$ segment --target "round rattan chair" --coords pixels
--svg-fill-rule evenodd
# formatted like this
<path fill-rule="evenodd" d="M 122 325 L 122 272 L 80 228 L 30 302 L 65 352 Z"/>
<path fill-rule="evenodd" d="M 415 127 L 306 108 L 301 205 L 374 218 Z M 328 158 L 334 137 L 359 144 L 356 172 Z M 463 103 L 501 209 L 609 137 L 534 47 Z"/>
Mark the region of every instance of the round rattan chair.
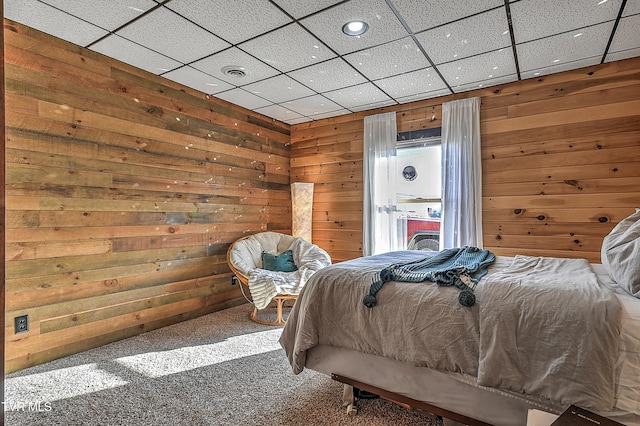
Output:
<path fill-rule="evenodd" d="M 284 325 L 286 321 L 282 315 L 287 302 L 293 305 L 303 284 L 310 275 L 316 271 L 331 264 L 331 259 L 327 253 L 319 247 L 303 240 L 290 235 L 268 231 L 240 238 L 230 245 L 227 251 L 227 262 L 231 271 L 237 278 L 240 283 L 242 292 L 246 299 L 255 306 L 249 318 L 259 324 L 280 326 Z M 289 277 L 296 276 L 303 283 L 295 291 L 275 294 L 269 303 L 269 307 L 275 304 L 276 314 L 276 320 L 272 321 L 258 317 L 260 311 L 254 302 L 252 297 L 247 295 L 244 288 L 251 289 L 249 282 L 252 274 L 260 273 L 262 269 L 262 252 L 278 255 L 288 250 L 292 250 L 298 269 L 295 273 L 289 272 Z"/>

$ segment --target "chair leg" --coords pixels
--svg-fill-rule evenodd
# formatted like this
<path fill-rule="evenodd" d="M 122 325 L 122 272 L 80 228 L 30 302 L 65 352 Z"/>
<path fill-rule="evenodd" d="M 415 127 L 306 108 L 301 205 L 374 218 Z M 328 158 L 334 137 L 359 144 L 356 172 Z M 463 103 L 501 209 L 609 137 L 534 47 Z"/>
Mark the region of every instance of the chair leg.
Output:
<path fill-rule="evenodd" d="M 283 316 L 282 318 L 283 310 L 283 305 L 284 299 L 280 298 L 276 298 L 277 306 L 277 324 L 280 325 L 284 325 Z"/>
<path fill-rule="evenodd" d="M 277 296 L 273 298 L 272 302 L 276 302 L 276 313 L 277 317 L 275 321 L 269 321 L 263 320 L 258 317 L 258 309 L 254 307 L 253 312 L 249 316 L 252 321 L 259 324 L 277 326 L 282 326 L 286 324 L 286 320 L 283 318 L 284 304 L 287 300 L 295 300 L 297 296 L 284 295 L 286 296 Z M 273 306 L 270 305 L 272 310 Z"/>

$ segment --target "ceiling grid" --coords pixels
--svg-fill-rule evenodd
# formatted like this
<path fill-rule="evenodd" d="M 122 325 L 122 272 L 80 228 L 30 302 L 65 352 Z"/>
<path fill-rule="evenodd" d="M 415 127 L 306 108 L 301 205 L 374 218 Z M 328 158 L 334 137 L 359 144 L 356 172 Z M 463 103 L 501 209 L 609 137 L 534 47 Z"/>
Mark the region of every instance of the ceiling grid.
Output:
<path fill-rule="evenodd" d="M 640 0 L 239 0 L 48 0 L 4 0 L 5 18 L 12 20 L 281 121 L 293 124 L 384 106 L 400 104 L 471 90 L 632 57 L 640 56 Z M 352 20 L 362 20 L 368 24 L 368 31 L 361 36 L 348 36 L 342 32 L 343 25 Z"/>

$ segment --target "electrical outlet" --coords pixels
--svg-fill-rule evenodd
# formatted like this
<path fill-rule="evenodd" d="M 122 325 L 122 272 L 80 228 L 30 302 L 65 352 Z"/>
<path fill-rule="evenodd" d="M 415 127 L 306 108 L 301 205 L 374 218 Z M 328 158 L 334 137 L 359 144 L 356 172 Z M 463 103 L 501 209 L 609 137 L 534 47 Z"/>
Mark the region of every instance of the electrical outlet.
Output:
<path fill-rule="evenodd" d="M 15 334 L 24 333 L 29 331 L 29 324 L 28 315 L 23 315 L 14 318 L 15 324 Z"/>

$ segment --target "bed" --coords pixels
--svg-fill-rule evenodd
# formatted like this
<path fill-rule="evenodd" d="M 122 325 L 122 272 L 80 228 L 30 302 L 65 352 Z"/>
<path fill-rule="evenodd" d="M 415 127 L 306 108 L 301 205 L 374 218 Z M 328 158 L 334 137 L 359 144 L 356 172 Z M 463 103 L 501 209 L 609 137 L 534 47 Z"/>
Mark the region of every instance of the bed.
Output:
<path fill-rule="evenodd" d="M 475 303 L 468 307 L 458 302 L 458 287 L 390 280 L 376 291 L 377 303 L 371 308 L 362 303 L 382 270 L 394 264 L 406 264 L 439 254 L 416 251 L 403 251 L 361 258 L 335 264 L 317 272 L 306 285 L 291 312 L 280 340 L 295 374 L 306 368 L 329 375 L 345 383 L 376 391 L 389 399 L 420 407 L 464 424 L 526 425 L 529 410 L 535 409 L 557 414 L 574 404 L 627 425 L 640 425 L 640 298 L 640 277 L 636 260 L 640 238 L 629 239 L 629 230 L 640 232 L 640 210 L 615 227 L 603 244 L 603 264 L 590 264 L 586 260 L 521 256 L 497 256 L 474 289 Z"/>

